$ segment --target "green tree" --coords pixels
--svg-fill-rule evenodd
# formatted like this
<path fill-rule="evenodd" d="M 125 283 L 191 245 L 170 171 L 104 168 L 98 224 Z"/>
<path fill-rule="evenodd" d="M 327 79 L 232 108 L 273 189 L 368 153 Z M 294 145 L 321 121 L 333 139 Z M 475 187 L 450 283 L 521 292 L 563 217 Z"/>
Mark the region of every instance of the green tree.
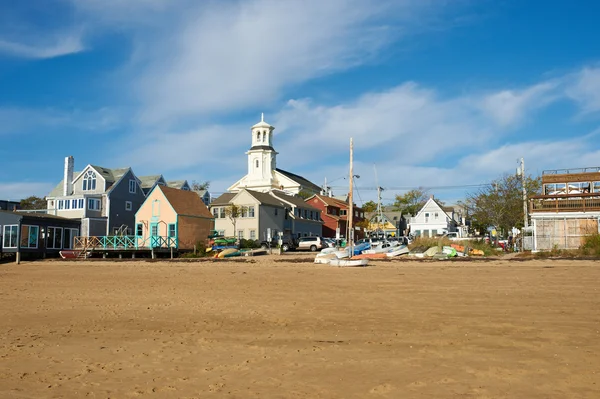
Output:
<path fill-rule="evenodd" d="M 374 201 L 370 200 L 370 201 L 365 202 L 362 206 L 363 211 L 366 212 L 373 212 L 377 210 L 377 205 Z"/>
<path fill-rule="evenodd" d="M 195 180 L 193 180 L 191 186 L 192 190 L 195 191 L 208 190 L 210 186 L 210 181 L 206 181 L 201 183 Z"/>
<path fill-rule="evenodd" d="M 301 198 L 305 200 L 309 198 L 314 195 L 313 193 L 305 190 L 301 190 L 297 195 L 301 197 Z"/>
<path fill-rule="evenodd" d="M 396 195 L 395 200 L 393 207 L 394 210 L 413 215 L 413 216 L 417 214 L 420 209 L 421 209 L 428 199 L 428 191 L 422 188 L 417 188 L 419 189 L 414 189 L 407 192 L 403 195 Z"/>
<path fill-rule="evenodd" d="M 229 206 L 225 207 L 224 212 L 228 219 L 232 222 L 233 226 L 233 236 L 236 236 L 236 227 L 237 219 L 245 212 L 247 212 L 247 207 L 241 206 L 239 206 L 235 204 L 230 204 Z"/>
<path fill-rule="evenodd" d="M 45 209 L 47 208 L 47 204 L 46 199 L 35 196 L 32 195 L 20 201 L 20 205 L 21 209 L 26 210 L 34 210 Z"/>
<path fill-rule="evenodd" d="M 488 227 L 495 227 L 499 232 L 504 233 L 513 227 L 523 227 L 524 215 L 522 191 L 522 182 L 520 177 L 513 175 L 505 175 L 493 181 L 489 186 L 483 187 L 472 193 L 468 194 L 466 200 L 463 204 L 467 210 L 467 216 L 471 221 L 473 227 L 483 231 L 487 230 Z M 536 177 L 526 176 L 524 180 L 528 196 L 539 194 L 541 190 L 541 177 Z"/>

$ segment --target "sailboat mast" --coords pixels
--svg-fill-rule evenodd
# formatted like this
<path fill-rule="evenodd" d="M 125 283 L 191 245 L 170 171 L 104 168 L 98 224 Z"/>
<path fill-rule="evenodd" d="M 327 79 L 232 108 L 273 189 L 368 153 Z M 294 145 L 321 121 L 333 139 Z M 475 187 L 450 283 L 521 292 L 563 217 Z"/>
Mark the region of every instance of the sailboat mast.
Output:
<path fill-rule="evenodd" d="M 349 189 L 349 204 L 348 227 L 348 242 L 351 246 L 354 241 L 353 215 L 353 140 L 354 139 L 350 138 L 350 158 Z"/>

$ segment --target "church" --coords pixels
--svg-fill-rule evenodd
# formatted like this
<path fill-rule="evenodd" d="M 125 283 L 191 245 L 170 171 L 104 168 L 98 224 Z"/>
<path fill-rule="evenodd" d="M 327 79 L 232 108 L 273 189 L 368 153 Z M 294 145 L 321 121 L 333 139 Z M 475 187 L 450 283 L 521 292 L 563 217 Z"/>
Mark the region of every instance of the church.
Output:
<path fill-rule="evenodd" d="M 261 114 L 261 121 L 251 127 L 251 147 L 246 153 L 248 157 L 248 173 L 242 178 L 228 188 L 229 192 L 236 193 L 243 189 L 266 193 L 274 189 L 282 190 L 291 194 L 301 194 L 308 196 L 321 193 L 321 187 L 300 176 L 290 172 L 277 168 L 277 153 L 273 146 L 273 132 L 275 128 L 264 121 L 264 114 Z"/>

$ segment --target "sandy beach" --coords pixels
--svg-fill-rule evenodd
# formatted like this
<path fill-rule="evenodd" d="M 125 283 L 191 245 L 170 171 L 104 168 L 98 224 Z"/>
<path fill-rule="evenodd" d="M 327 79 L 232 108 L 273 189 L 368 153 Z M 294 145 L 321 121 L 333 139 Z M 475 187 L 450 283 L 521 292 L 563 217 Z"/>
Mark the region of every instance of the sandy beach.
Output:
<path fill-rule="evenodd" d="M 187 398 L 600 398 L 600 261 L 559 260 L 448 262 L 375 262 L 368 268 L 339 268 L 313 264 L 309 254 L 287 254 L 281 257 L 268 256 L 242 261 L 182 263 L 135 261 L 52 261 L 0 265 L 0 398 L 129 398 L 134 397 Z"/>

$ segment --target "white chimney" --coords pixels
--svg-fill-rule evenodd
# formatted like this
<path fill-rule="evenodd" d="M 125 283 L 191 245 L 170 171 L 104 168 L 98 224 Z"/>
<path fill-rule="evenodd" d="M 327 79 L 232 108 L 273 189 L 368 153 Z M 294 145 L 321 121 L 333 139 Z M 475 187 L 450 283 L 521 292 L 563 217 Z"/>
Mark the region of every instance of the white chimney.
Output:
<path fill-rule="evenodd" d="M 74 160 L 73 156 L 69 156 L 65 158 L 63 189 L 63 195 L 66 196 L 71 195 L 73 191 L 72 185 L 74 174 Z"/>

